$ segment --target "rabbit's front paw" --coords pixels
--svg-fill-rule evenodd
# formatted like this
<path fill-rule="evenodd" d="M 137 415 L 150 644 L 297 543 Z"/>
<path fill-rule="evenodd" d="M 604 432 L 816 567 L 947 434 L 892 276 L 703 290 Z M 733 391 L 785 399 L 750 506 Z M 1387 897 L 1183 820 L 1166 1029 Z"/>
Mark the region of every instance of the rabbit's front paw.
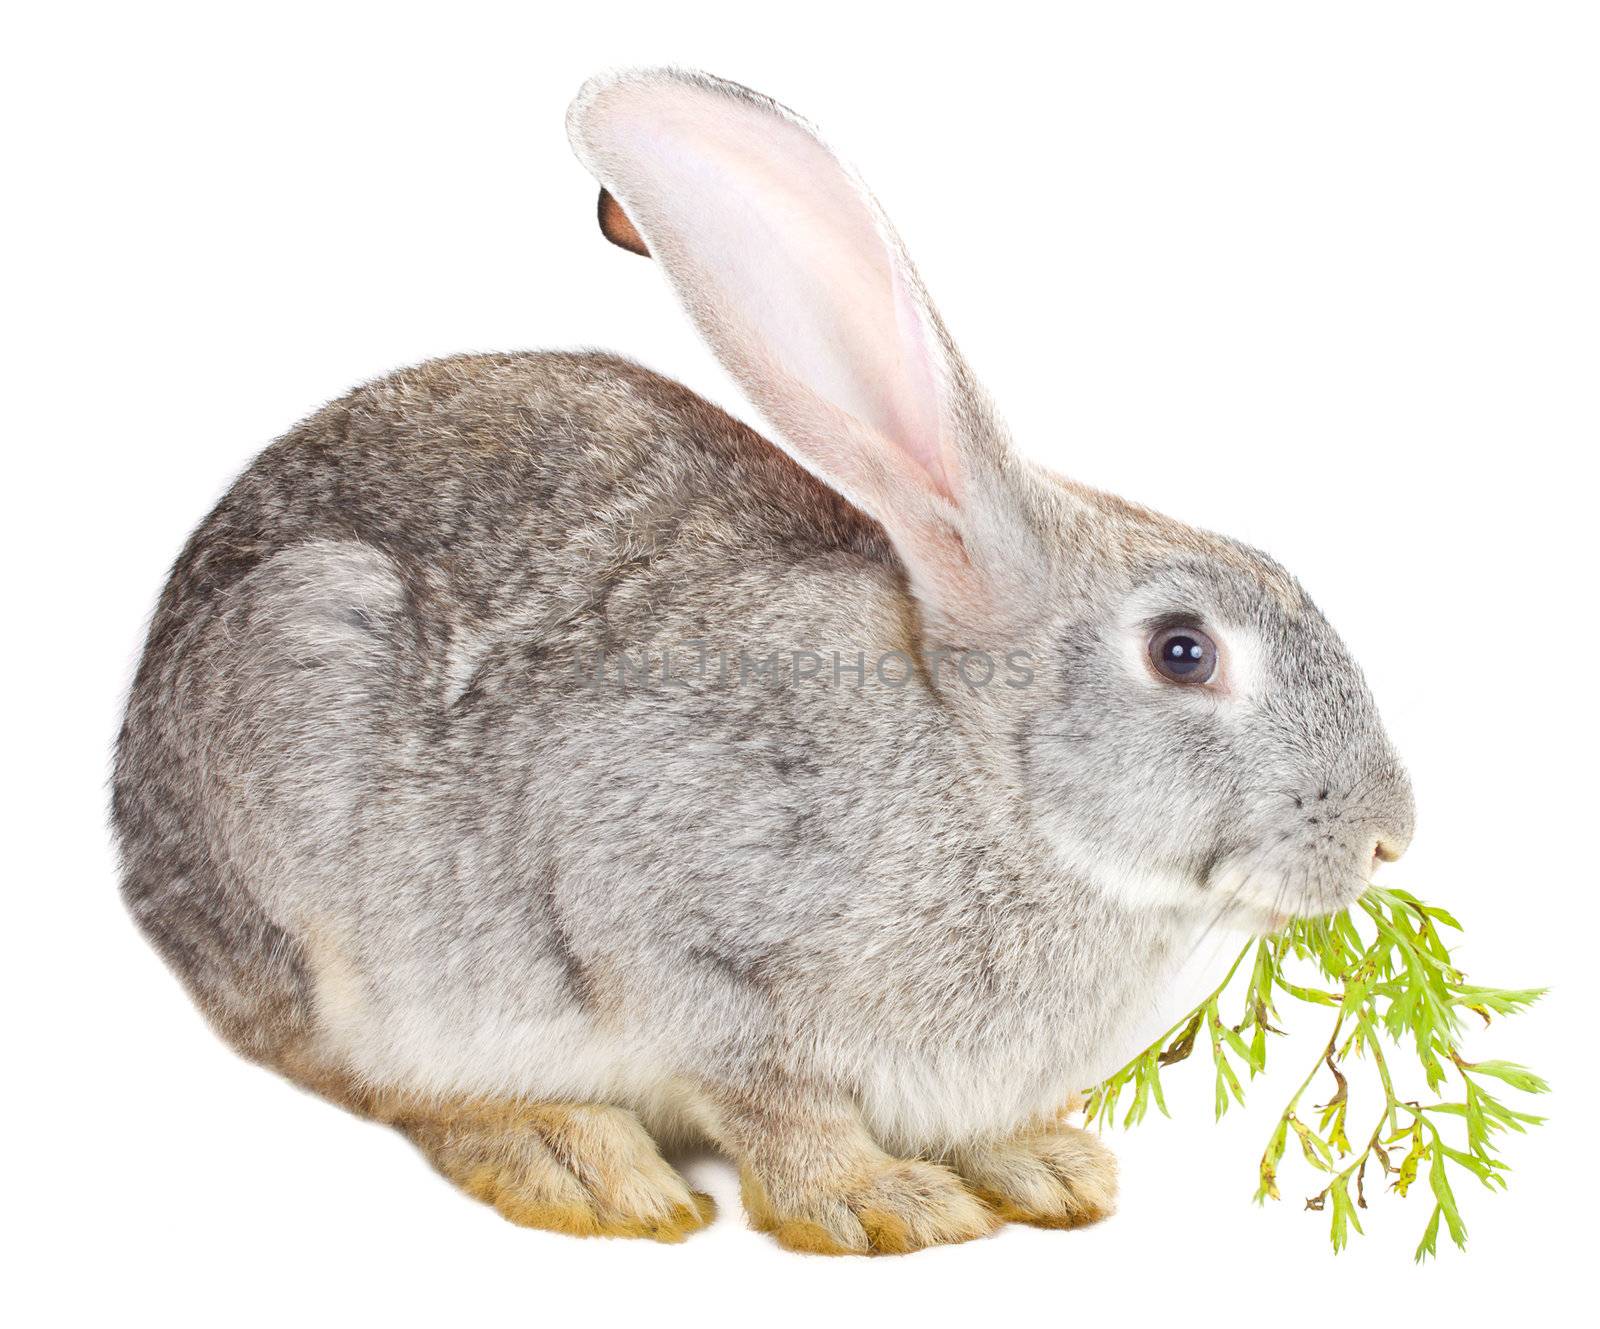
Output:
<path fill-rule="evenodd" d="M 1029 1129 L 995 1143 L 967 1147 L 948 1161 L 994 1209 L 1001 1219 L 1052 1228 L 1073 1228 L 1096 1222 L 1114 1212 L 1118 1172 L 1113 1154 L 1089 1131 L 1059 1123 Z"/>
<path fill-rule="evenodd" d="M 951 1170 L 936 1164 L 885 1157 L 829 1185 L 793 1186 L 757 1177 L 747 1166 L 741 1173 L 743 1201 L 756 1229 L 770 1233 L 786 1249 L 819 1254 L 879 1254 L 906 1253 L 935 1245 L 962 1242 L 990 1234 L 1001 1222 Z"/>

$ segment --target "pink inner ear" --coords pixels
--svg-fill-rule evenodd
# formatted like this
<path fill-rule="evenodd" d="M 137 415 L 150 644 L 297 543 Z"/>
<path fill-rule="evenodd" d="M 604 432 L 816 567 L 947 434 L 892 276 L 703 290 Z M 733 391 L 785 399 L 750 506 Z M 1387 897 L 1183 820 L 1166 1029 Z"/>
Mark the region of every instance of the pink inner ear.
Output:
<path fill-rule="evenodd" d="M 812 415 L 805 402 L 781 400 L 786 395 L 809 394 L 861 421 L 893 450 L 876 460 L 923 486 L 953 498 L 942 428 L 941 388 L 930 331 L 891 237 L 881 228 L 874 207 L 854 180 L 809 132 L 764 106 L 690 83 L 656 82 L 607 88 L 592 109 L 598 158 L 616 174 L 609 181 L 654 254 L 668 269 L 714 346 L 736 352 L 740 343 L 762 354 L 728 359 L 772 363 L 783 372 L 771 382 L 746 383 L 753 395 L 784 414 Z"/>
<path fill-rule="evenodd" d="M 953 500 L 957 498 L 952 476 L 946 465 L 949 443 L 943 436 L 943 413 L 939 406 L 944 390 L 933 362 L 924 315 L 896 266 L 892 273 L 895 309 L 902 348 L 902 370 L 907 385 L 922 385 L 922 394 L 914 406 L 920 412 L 915 419 L 903 421 L 904 437 L 890 436 L 924 471 L 938 492 Z"/>

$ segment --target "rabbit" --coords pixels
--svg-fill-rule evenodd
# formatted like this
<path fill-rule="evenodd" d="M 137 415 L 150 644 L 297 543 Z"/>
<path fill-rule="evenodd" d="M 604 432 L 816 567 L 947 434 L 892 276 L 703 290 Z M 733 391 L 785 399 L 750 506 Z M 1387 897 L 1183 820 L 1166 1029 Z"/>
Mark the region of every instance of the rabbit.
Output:
<path fill-rule="evenodd" d="M 262 452 L 179 555 L 154 616 L 116 749 L 112 810 L 130 913 L 226 1042 L 300 1086 L 404 1133 L 444 1176 L 515 1223 L 573 1234 L 683 1240 L 714 1212 L 661 1153 L 698 1140 L 733 1160 L 750 1222 L 793 1251 L 888 1254 L 982 1237 L 1008 1221 L 1072 1229 L 1113 1212 L 1116 1164 L 1101 1141 L 1070 1121 L 1073 1098 L 1137 1053 L 1153 1002 L 1211 927 L 1259 930 L 1347 905 L 1413 835 L 1412 792 L 1356 663 L 1293 577 L 1262 553 L 1053 474 L 1017 452 L 872 196 L 803 119 L 758 93 L 704 74 L 656 68 L 593 78 L 570 107 L 568 136 L 601 187 L 601 230 L 660 269 L 708 344 L 772 426 L 771 441 L 678 384 L 608 353 L 459 355 L 395 373 L 322 408 Z"/>

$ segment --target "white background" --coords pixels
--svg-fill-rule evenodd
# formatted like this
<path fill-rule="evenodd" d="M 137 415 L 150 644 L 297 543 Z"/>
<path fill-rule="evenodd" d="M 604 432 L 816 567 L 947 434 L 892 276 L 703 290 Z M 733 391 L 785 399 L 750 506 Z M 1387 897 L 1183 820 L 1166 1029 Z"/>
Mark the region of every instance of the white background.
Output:
<path fill-rule="evenodd" d="M 906 5 L 610 3 L 591 5 L 33 5 L 4 32 L 4 340 L 7 865 L 4 874 L 6 1296 L 25 1323 L 95 1323 L 119 1310 L 176 1324 L 944 1323 L 1205 1322 L 1226 1308 L 1232 1323 L 1414 1322 L 1425 1303 L 1469 1325 L 1521 1310 L 1559 1324 L 1593 1272 L 1592 1022 L 1597 658 L 1593 467 L 1597 420 L 1597 33 L 1582 5 Z M 180 542 L 257 449 L 319 403 L 388 368 L 459 350 L 592 345 L 621 350 L 743 410 L 647 264 L 607 247 L 593 230 L 594 189 L 564 143 L 563 108 L 582 78 L 607 65 L 670 61 L 703 67 L 765 90 L 817 120 L 875 188 L 1023 446 L 1066 472 L 1269 549 L 1299 573 L 1363 662 L 1419 789 L 1420 830 L 1411 854 L 1387 876 L 1455 909 L 1467 925 L 1458 956 L 1477 980 L 1555 985 L 1548 1004 L 1470 1045 L 1534 1064 L 1555 1082 L 1548 1127 L 1510 1143 L 1510 1192 L 1460 1191 L 1473 1243 L 1419 1271 L 1409 1262 L 1428 1199 L 1379 1199 L 1356 1246 L 1334 1262 L 1320 1217 L 1298 1211 L 1312 1177 L 1287 1164 L 1286 1202 L 1261 1212 L 1248 1203 L 1263 1136 L 1316 1037 L 1277 1050 L 1280 1072 L 1216 1128 L 1199 1064 L 1174 1073 L 1177 1116 L 1121 1138 L 1123 1212 L 1095 1230 L 1064 1234 L 1012 1228 L 990 1241 L 889 1261 L 801 1259 L 745 1228 L 721 1163 L 689 1165 L 723 1202 L 720 1224 L 681 1247 L 564 1238 L 515 1229 L 437 1180 L 402 1140 L 302 1095 L 223 1050 L 122 915 L 104 824 L 108 753 L 149 608 Z"/>

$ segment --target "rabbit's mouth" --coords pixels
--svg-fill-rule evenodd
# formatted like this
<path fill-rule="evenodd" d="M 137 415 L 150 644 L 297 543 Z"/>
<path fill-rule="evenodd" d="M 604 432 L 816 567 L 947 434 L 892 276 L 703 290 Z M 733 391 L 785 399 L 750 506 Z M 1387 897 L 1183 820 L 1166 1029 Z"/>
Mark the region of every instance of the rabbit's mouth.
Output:
<path fill-rule="evenodd" d="M 1258 933 L 1276 933 L 1294 919 L 1329 915 L 1351 905 L 1369 885 L 1374 853 L 1369 836 L 1364 850 L 1326 843 L 1310 848 L 1275 841 L 1271 851 L 1247 853 L 1224 859 L 1203 878 L 1201 893 L 1205 903 L 1224 923 Z"/>
<path fill-rule="evenodd" d="M 1208 930 L 1218 928 L 1264 934 L 1280 931 L 1292 919 L 1325 916 L 1350 906 L 1368 886 L 1377 863 L 1397 858 L 1400 847 L 1364 826 L 1352 823 L 1340 834 L 1299 835 L 1278 826 L 1264 830 L 1247 843 L 1233 840 L 1191 861 L 1142 862 L 1111 858 L 1089 843 L 1072 839 L 1057 840 L 1056 848 L 1075 875 L 1122 908 L 1189 916 Z"/>
<path fill-rule="evenodd" d="M 1311 878 L 1288 863 L 1270 863 L 1260 852 L 1219 850 L 1199 862 L 1157 864 L 1110 860 L 1103 853 L 1095 855 L 1090 846 L 1073 841 L 1056 845 L 1076 876 L 1122 909 L 1187 918 L 1207 931 L 1215 929 L 1261 933 L 1279 930 L 1290 917 L 1331 912 L 1343 904 L 1320 902 L 1337 898 L 1337 882 Z M 1344 903 L 1359 893 L 1359 885 Z"/>

